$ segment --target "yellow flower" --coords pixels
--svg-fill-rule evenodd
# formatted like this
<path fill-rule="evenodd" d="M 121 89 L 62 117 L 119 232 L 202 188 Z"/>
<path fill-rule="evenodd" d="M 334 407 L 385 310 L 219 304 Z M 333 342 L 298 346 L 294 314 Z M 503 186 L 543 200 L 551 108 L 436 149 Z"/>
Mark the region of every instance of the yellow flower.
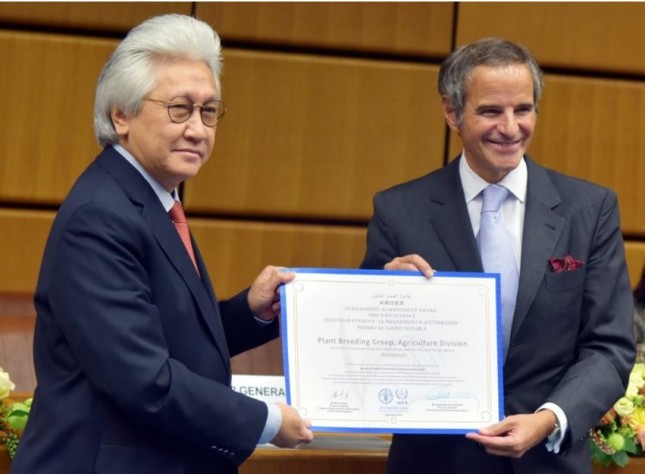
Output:
<path fill-rule="evenodd" d="M 631 427 L 637 432 L 640 430 L 645 430 L 645 408 L 636 407 L 628 418 L 628 422 Z"/>
<path fill-rule="evenodd" d="M 634 410 L 634 406 L 633 402 L 629 399 L 625 397 L 621 397 L 614 405 L 614 408 L 617 414 L 622 417 L 626 417 L 630 415 Z"/>
<path fill-rule="evenodd" d="M 645 386 L 645 380 L 642 375 L 645 374 L 645 371 L 641 371 L 633 370 L 629 378 L 628 389 L 627 387 L 626 395 L 628 398 L 632 398 L 639 394 L 639 390 Z M 642 364 L 636 364 L 639 365 L 644 365 Z"/>
<path fill-rule="evenodd" d="M 625 395 L 628 399 L 632 399 L 638 395 L 639 393 L 639 388 L 638 388 L 634 385 L 630 383 L 626 391 Z"/>
<path fill-rule="evenodd" d="M 9 396 L 10 392 L 15 389 L 15 384 L 11 381 L 7 372 L 0 368 L 0 399 L 3 399 Z"/>
<path fill-rule="evenodd" d="M 641 380 L 645 382 L 645 363 L 637 363 L 632 370 L 631 374 L 630 375 L 630 381 L 632 377 L 638 378 L 639 376 Z"/>

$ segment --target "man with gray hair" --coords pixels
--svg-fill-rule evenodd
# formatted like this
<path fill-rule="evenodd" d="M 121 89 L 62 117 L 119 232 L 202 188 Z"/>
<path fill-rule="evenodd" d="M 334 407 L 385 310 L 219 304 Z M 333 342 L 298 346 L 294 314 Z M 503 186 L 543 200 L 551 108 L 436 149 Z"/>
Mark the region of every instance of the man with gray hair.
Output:
<path fill-rule="evenodd" d="M 465 435 L 394 435 L 387 468 L 390 474 L 452 473 L 504 474 L 591 474 L 591 458 L 585 435 L 624 392 L 634 357 L 632 321 L 633 310 L 615 192 L 541 167 L 526 155 L 536 123 L 538 102 L 542 91 L 542 74 L 533 56 L 523 46 L 501 39 L 487 38 L 456 49 L 442 64 L 439 75 L 439 87 L 446 124 L 462 138 L 463 153 L 444 168 L 377 194 L 374 199 L 374 214 L 368 227 L 367 248 L 362 267 L 421 271 L 430 279 L 434 270 L 501 273 L 502 340 L 505 418 L 501 422 Z"/>
<path fill-rule="evenodd" d="M 266 267 L 247 290 L 226 301 L 218 301 L 196 244 L 189 233 L 176 190 L 181 182 L 196 175 L 211 155 L 217 126 L 225 112 L 220 85 L 220 42 L 216 33 L 205 23 L 184 15 L 165 15 L 151 19 L 134 28 L 119 45 L 101 72 L 96 91 L 95 132 L 104 150 L 77 180 L 56 216 L 44 254 L 35 299 L 37 314 L 34 342 L 34 359 L 37 383 L 31 414 L 10 472 L 17 474 L 110 473 L 129 474 L 205 474 L 234 473 L 259 443 L 270 442 L 280 447 L 293 447 L 313 440 L 309 425 L 291 406 L 265 403 L 232 391 L 230 357 L 278 337 L 279 300 L 275 290 L 294 276 L 273 266 Z"/>

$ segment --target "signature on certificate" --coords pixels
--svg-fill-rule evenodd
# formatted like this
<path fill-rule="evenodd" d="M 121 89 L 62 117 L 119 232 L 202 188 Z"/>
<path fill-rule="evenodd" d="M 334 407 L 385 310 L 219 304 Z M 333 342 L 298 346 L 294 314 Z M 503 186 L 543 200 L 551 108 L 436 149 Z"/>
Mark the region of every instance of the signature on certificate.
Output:
<path fill-rule="evenodd" d="M 472 400 L 479 403 L 478 398 L 470 392 L 458 391 L 451 391 L 452 386 L 450 384 L 434 385 L 430 391 L 426 393 L 425 400 L 454 400 L 465 399 Z"/>

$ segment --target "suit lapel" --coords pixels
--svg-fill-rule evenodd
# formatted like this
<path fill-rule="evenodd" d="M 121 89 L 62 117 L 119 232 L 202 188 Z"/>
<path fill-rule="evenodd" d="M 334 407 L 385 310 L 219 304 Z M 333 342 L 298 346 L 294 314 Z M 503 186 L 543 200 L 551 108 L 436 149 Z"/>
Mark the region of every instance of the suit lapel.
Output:
<path fill-rule="evenodd" d="M 459 271 L 481 272 L 483 270 L 466 205 L 458 167 L 459 159 L 455 159 L 439 172 L 434 174 L 435 181 L 428 186 L 430 193 L 430 222 L 450 259 L 454 270 Z M 450 270 L 437 266 L 437 270 Z M 438 265 L 431 260 L 430 265 Z M 430 241 L 427 245 L 433 245 Z M 430 255 L 434 254 L 431 249 Z"/>
<path fill-rule="evenodd" d="M 550 179 L 544 169 L 540 167 L 527 158 L 528 176 L 528 183 L 522 247 L 522 258 L 518 293 L 511 337 L 516 333 L 524 320 L 542 282 L 547 268 L 548 259 L 552 256 L 565 224 L 564 218 L 553 210 L 561 203 L 560 195 Z"/>
<path fill-rule="evenodd" d="M 180 275 L 192 295 L 201 316 L 212 334 L 225 365 L 229 366 L 228 349 L 219 313 L 213 294 L 207 291 L 208 286 L 200 279 L 171 220 L 164 209 L 155 193 L 138 171 L 133 167 L 119 154 L 111 148 L 107 148 L 98 158 L 99 164 L 109 172 L 122 187 L 134 204 L 141 208 L 141 214 L 164 253 Z M 208 277 L 195 243 L 193 242 L 196 256 L 202 277 L 207 279 Z"/>
<path fill-rule="evenodd" d="M 197 272 L 176 230 L 167 214 L 159 203 L 155 202 L 159 205 L 145 206 L 143 215 L 163 251 L 181 276 L 192 295 L 202 317 L 216 342 L 220 354 L 225 365 L 229 366 L 228 350 L 220 317 L 215 301 L 207 291 L 204 283 Z M 193 246 L 200 270 L 204 278 L 208 278 L 202 260 L 194 240 Z"/>

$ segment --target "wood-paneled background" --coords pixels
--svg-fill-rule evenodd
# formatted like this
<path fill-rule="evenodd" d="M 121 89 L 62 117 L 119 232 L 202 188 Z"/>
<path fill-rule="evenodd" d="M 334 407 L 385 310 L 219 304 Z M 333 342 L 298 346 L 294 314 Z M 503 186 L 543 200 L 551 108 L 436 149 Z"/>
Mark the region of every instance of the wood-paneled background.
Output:
<path fill-rule="evenodd" d="M 0 3 L 0 55 L 3 71 L 0 77 L 0 227 L 4 229 L 0 251 L 0 316 L 0 365 L 10 372 L 21 390 L 32 390 L 30 331 L 34 321 L 31 303 L 44 243 L 55 211 L 74 181 L 99 151 L 92 130 L 93 93 L 99 70 L 119 40 L 133 26 L 148 17 L 165 12 L 192 13 L 213 25 L 223 39 L 225 64 L 222 82 L 228 113 L 219 128 L 213 157 L 197 178 L 185 184 L 183 191 L 189 222 L 204 255 L 220 297 L 228 297 L 249 284 L 264 265 L 357 267 L 364 251 L 366 223 L 371 214 L 371 199 L 375 192 L 442 166 L 461 149 L 458 137 L 446 131 L 435 86 L 439 65 L 454 46 L 485 36 L 502 36 L 526 44 L 537 56 L 547 75 L 536 135 L 530 153 L 539 163 L 612 188 L 618 192 L 631 281 L 635 284 L 645 263 L 645 22 L 645 3 L 399 3 L 309 3 L 143 2 L 49 3 L 45 6 L 37 3 Z M 237 372 L 276 374 L 283 373 L 278 342 L 234 359 Z"/>

